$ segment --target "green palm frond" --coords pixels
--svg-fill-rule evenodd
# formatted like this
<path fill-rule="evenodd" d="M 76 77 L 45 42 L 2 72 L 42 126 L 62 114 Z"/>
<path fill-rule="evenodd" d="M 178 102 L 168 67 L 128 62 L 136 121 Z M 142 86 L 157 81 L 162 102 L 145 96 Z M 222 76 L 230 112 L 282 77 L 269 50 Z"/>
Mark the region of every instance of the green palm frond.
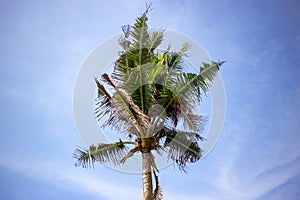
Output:
<path fill-rule="evenodd" d="M 161 53 L 162 52 L 157 52 L 156 55 L 153 60 L 154 63 L 162 65 L 166 65 L 167 67 L 166 62 L 167 64 L 166 60 L 166 56 L 169 52 L 171 47 L 169 44 L 166 49 Z"/>
<path fill-rule="evenodd" d="M 154 99 L 151 82 L 151 72 L 154 67 L 155 69 L 155 65 L 151 63 L 146 63 L 148 64 L 140 65 L 130 71 L 127 81 L 123 86 L 126 91 L 130 94 L 135 104 L 140 108 L 143 113 L 147 114 Z"/>
<path fill-rule="evenodd" d="M 167 142 L 168 143 L 173 138 L 182 137 L 182 135 L 189 140 L 196 141 L 194 142 L 204 141 L 205 139 L 205 138 L 201 136 L 198 132 L 188 131 L 177 130 L 177 129 L 170 127 L 165 126 L 157 133 L 156 133 L 155 137 L 159 140 L 163 138 L 169 138 Z"/>
<path fill-rule="evenodd" d="M 166 58 L 165 63 L 168 67 L 170 72 L 171 71 L 176 72 L 175 74 L 182 73 L 183 71 L 183 65 L 184 57 L 187 56 L 186 52 L 187 52 L 190 46 L 188 43 L 184 43 L 186 44 L 183 44 L 179 52 L 173 52 L 165 54 Z"/>
<path fill-rule="evenodd" d="M 133 100 L 135 104 L 139 106 L 139 107 L 143 113 L 148 113 L 151 104 L 153 99 L 151 95 L 152 84 L 150 84 L 149 73 L 150 72 L 149 67 L 153 68 L 153 66 L 150 66 L 153 54 L 154 49 L 159 46 L 163 38 L 164 32 L 162 31 L 155 31 L 150 34 L 148 30 L 147 19 L 148 21 L 147 14 L 152 7 L 148 5 L 146 10 L 142 16 L 136 19 L 136 22 L 129 32 L 132 37 L 132 41 L 129 46 L 122 52 L 120 57 L 115 64 L 114 73 L 118 80 L 120 80 L 126 85 L 124 85 L 129 94 L 131 94 Z M 125 35 L 121 45 L 127 40 Z M 131 76 L 135 79 L 132 81 Z M 133 89 L 135 91 L 129 91 Z M 128 42 L 125 43 L 129 44 Z"/>
<path fill-rule="evenodd" d="M 174 79 L 170 80 L 170 85 L 176 85 L 176 89 L 177 95 L 184 94 L 190 94 L 195 97 L 197 97 L 198 101 L 200 100 L 200 88 L 203 92 L 207 93 L 214 80 L 217 75 L 218 70 L 219 72 L 220 66 L 225 62 L 212 62 L 211 64 L 203 63 L 203 67 L 200 68 L 200 70 L 199 74 L 191 73 L 184 73 L 178 74 L 177 78 L 174 82 Z"/>
<path fill-rule="evenodd" d="M 180 94 L 182 95 L 174 96 L 177 94 L 170 88 L 166 87 L 157 88 L 157 89 L 159 93 L 160 94 L 155 96 L 155 97 L 157 101 L 161 106 L 165 108 L 164 112 L 165 112 L 167 116 L 171 121 L 174 127 L 176 127 L 180 119 L 181 120 L 182 120 L 184 127 L 190 130 L 195 131 L 200 131 L 203 129 L 205 122 L 206 124 L 206 119 L 205 117 L 194 114 L 195 110 L 195 103 L 190 101 L 192 99 L 189 95 L 185 94 L 187 95 Z M 184 92 L 187 93 L 187 91 Z M 161 118 L 156 118 L 159 119 Z"/>
<path fill-rule="evenodd" d="M 124 80 L 127 80 L 123 77 L 126 76 L 128 71 L 139 65 L 145 64 L 151 60 L 151 53 L 152 55 L 151 49 L 160 43 L 162 39 L 161 32 L 154 33 L 151 35 L 149 34 L 147 22 L 148 18 L 147 19 L 147 14 L 151 8 L 151 6 L 147 6 L 146 10 L 141 17 L 137 18 L 135 24 L 131 27 L 129 26 L 122 28 L 124 33 L 124 37 L 120 38 L 119 43 L 123 48 L 124 50 L 120 55 L 118 60 L 116 61 L 113 74 L 119 79 Z M 128 40 L 129 34 L 131 37 L 131 41 Z M 124 31 L 124 28 L 127 29 Z"/>
<path fill-rule="evenodd" d="M 177 74 L 177 78 L 169 81 L 175 81 L 173 82 L 174 83 L 170 82 L 171 85 L 175 84 L 176 85 L 175 90 L 176 95 L 183 97 L 187 95 L 191 95 L 192 98 L 189 98 L 189 102 L 193 103 L 194 104 L 197 102 L 201 101 L 201 98 L 200 85 L 203 84 L 202 77 L 200 74 L 190 73 L 179 73 L 181 74 Z"/>
<path fill-rule="evenodd" d="M 115 78 L 120 81 L 125 82 L 127 81 L 129 71 L 137 66 L 134 60 L 130 59 L 130 54 L 133 54 L 129 52 L 133 50 L 130 49 L 130 47 L 129 49 L 128 49 L 120 54 L 119 58 L 117 59 L 114 65 L 114 69 L 113 74 L 114 78 Z"/>
<path fill-rule="evenodd" d="M 153 62 L 149 72 L 150 76 L 149 85 L 158 84 L 162 86 L 167 75 L 167 73 L 168 69 L 166 65 L 160 64 Z"/>
<path fill-rule="evenodd" d="M 202 66 L 199 74 L 191 73 L 175 73 L 175 76 L 171 76 L 167 81 L 165 88 L 170 88 L 173 90 L 164 90 L 169 93 L 163 97 L 169 96 L 163 99 L 164 101 L 164 109 L 161 113 L 156 122 L 154 127 L 158 121 L 162 117 L 164 113 L 170 113 L 178 111 L 185 113 L 190 113 L 198 102 L 199 104 L 201 100 L 201 90 L 206 93 L 208 92 L 211 85 L 218 72 L 220 67 L 224 62 L 212 62 L 211 66 L 210 64 L 203 64 L 203 68 Z M 174 125 L 176 125 L 178 117 L 174 118 Z M 177 106 L 177 107 L 174 107 L 174 103 Z M 176 109 L 179 107 L 180 105 L 180 109 Z"/>
<path fill-rule="evenodd" d="M 211 64 L 205 63 L 204 62 L 202 67 L 200 67 L 200 74 L 201 78 L 199 78 L 196 82 L 196 84 L 200 84 L 199 85 L 203 91 L 207 93 L 209 89 L 210 86 L 212 85 L 215 78 L 220 68 L 225 62 L 226 61 L 216 62 L 212 61 Z"/>
<path fill-rule="evenodd" d="M 136 22 L 130 32 L 130 34 L 132 37 L 132 47 L 135 51 L 131 54 L 131 58 L 135 60 L 138 66 L 146 63 L 150 61 L 149 53 L 150 41 L 150 36 L 148 30 L 147 19 L 148 21 L 147 14 L 149 11 L 149 9 L 147 9 L 142 16 L 136 19 Z"/>
<path fill-rule="evenodd" d="M 159 31 L 154 31 L 151 33 L 150 34 L 150 40 L 149 47 L 148 48 L 150 52 L 153 52 L 161 43 L 163 39 L 164 35 L 164 30 L 157 30 Z"/>
<path fill-rule="evenodd" d="M 84 150 L 79 148 L 76 149 L 73 155 L 73 157 L 78 160 L 75 164 L 76 167 L 81 166 L 84 168 L 87 168 L 93 166 L 95 162 L 96 161 L 100 163 L 112 162 L 116 165 L 117 164 L 119 164 L 119 160 L 126 154 L 126 148 L 123 142 L 119 140 L 119 142 L 109 144 L 105 144 L 101 143 L 97 145 L 94 145 L 90 146 L 88 150 Z"/>
<path fill-rule="evenodd" d="M 129 58 L 136 61 L 137 66 L 142 66 L 142 65 L 151 61 L 151 54 L 152 54 L 149 49 L 150 45 L 150 35 L 149 37 L 147 22 L 146 24 L 147 19 L 146 15 L 143 15 L 143 16 L 137 19 L 133 29 L 131 32 L 132 38 L 133 36 L 133 41 L 132 45 L 134 50 L 133 53 L 129 52 Z M 144 91 L 148 88 L 143 86 L 145 81 L 143 76 L 144 70 L 143 71 L 141 67 L 138 67 L 139 73 L 140 76 L 137 77 L 139 89 L 139 92 L 141 107 L 142 112 L 145 112 L 145 108 L 147 91 Z"/>

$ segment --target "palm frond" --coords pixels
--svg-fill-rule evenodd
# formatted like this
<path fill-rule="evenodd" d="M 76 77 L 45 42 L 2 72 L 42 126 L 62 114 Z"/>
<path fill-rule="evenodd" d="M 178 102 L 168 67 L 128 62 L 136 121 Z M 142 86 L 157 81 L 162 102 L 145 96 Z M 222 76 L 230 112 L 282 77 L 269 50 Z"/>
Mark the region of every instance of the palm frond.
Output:
<path fill-rule="evenodd" d="M 141 17 L 137 18 L 132 30 L 131 29 L 130 34 L 132 37 L 133 42 L 132 43 L 132 47 L 135 51 L 131 54 L 131 58 L 135 60 L 138 66 L 146 63 L 150 61 L 149 52 L 150 40 L 150 36 L 148 30 L 147 19 L 148 21 L 147 14 L 150 10 L 148 8 L 143 14 Z"/>
<path fill-rule="evenodd" d="M 168 67 L 170 72 L 171 71 L 176 72 L 175 74 L 182 73 L 183 71 L 183 65 L 184 57 L 187 56 L 186 52 L 187 52 L 190 46 L 188 43 L 184 43 L 179 52 L 174 52 L 166 54 L 166 64 Z"/>
<path fill-rule="evenodd" d="M 125 25 L 121 26 L 121 27 L 124 34 L 124 36 L 119 39 L 119 43 L 121 47 L 122 46 L 125 51 L 128 49 L 131 43 L 128 38 L 129 38 L 131 28 L 133 28 L 129 25 Z"/>
<path fill-rule="evenodd" d="M 101 143 L 97 145 L 94 145 L 90 146 L 88 150 L 84 150 L 79 148 L 76 149 L 73 155 L 73 157 L 78 160 L 75 164 L 76 167 L 82 166 L 83 168 L 87 168 L 93 166 L 96 161 L 100 163 L 112 162 L 116 165 L 119 164 L 119 160 L 126 154 L 126 148 L 123 143 L 122 141 L 118 142 L 109 144 L 105 144 Z"/>
<path fill-rule="evenodd" d="M 159 172 L 159 171 L 156 164 L 155 157 L 150 151 L 150 160 L 151 166 L 153 170 Z"/>
<path fill-rule="evenodd" d="M 188 95 L 182 95 L 174 96 L 177 94 L 170 88 L 166 87 L 157 88 L 157 89 L 159 93 L 160 94 L 155 96 L 158 103 L 166 110 L 163 110 L 171 121 L 175 129 L 177 125 L 180 120 L 182 120 L 184 127 L 189 130 L 197 132 L 203 130 L 204 126 L 206 122 L 206 118 L 192 113 L 195 113 L 195 108 L 197 105 L 196 106 L 194 102 L 192 102 L 192 98 Z M 158 120 L 164 117 L 162 115 L 159 119 L 158 117 L 157 120 Z M 157 112 L 157 116 L 161 115 Z"/>
<path fill-rule="evenodd" d="M 199 74 L 191 73 L 187 73 L 183 72 L 176 75 L 178 77 L 169 80 L 168 84 L 169 84 L 174 87 L 174 92 L 177 97 L 178 98 L 182 100 L 180 101 L 184 101 L 186 100 L 187 101 L 182 103 L 186 104 L 184 103 L 196 104 L 196 103 L 201 101 L 201 96 L 200 87 L 199 87 L 202 83 L 202 76 Z"/>
<path fill-rule="evenodd" d="M 183 112 L 180 113 L 183 124 L 183 127 L 187 130 L 195 132 L 199 132 L 203 131 L 207 122 L 207 117 L 195 114 L 187 114 Z"/>
<path fill-rule="evenodd" d="M 96 86 L 97 84 L 98 94 L 98 103 L 97 101 L 95 110 L 96 118 L 100 119 L 102 116 L 108 114 L 111 110 L 111 97 L 110 95 L 105 88 L 103 84 L 101 84 L 95 77 Z"/>
<path fill-rule="evenodd" d="M 82 166 L 84 168 L 88 168 L 92 166 L 94 166 L 95 158 L 91 153 L 90 155 L 88 150 L 80 149 L 82 148 L 78 148 L 74 151 L 73 155 L 73 159 L 74 158 L 77 160 L 75 164 L 76 167 L 78 167 Z"/>
<path fill-rule="evenodd" d="M 168 69 L 166 65 L 161 64 L 153 62 L 149 72 L 150 78 L 149 85 L 158 84 L 162 86 L 164 82 L 165 77 L 166 79 Z"/>
<path fill-rule="evenodd" d="M 130 33 L 130 31 L 132 27 L 129 25 L 125 25 L 121 26 L 121 27 L 124 34 L 124 38 L 128 38 Z"/>
<path fill-rule="evenodd" d="M 179 121 L 181 109 L 181 105 L 177 98 L 176 97 L 174 92 L 172 88 L 164 86 L 165 85 L 158 85 L 157 89 L 157 93 L 156 98 L 158 102 L 158 104 L 162 106 L 164 109 L 160 112 L 162 113 L 157 113 L 157 115 L 156 119 L 154 123 L 154 127 L 156 127 L 158 123 L 164 116 L 165 114 L 172 122 L 174 127 L 176 127 Z"/>
<path fill-rule="evenodd" d="M 198 132 L 188 131 L 177 130 L 177 129 L 170 127 L 165 126 L 154 136 L 159 140 L 163 138 L 167 138 L 171 139 L 177 137 L 179 137 L 180 139 L 181 135 L 182 135 L 188 139 L 197 142 L 206 140 L 205 139 L 205 138 L 201 136 Z"/>
<path fill-rule="evenodd" d="M 114 65 L 113 76 L 118 80 L 124 82 L 126 82 L 128 75 L 129 71 L 137 66 L 135 62 L 136 61 L 132 59 L 131 60 L 130 55 L 134 53 L 130 51 L 134 51 L 130 48 L 120 54 L 120 55 L 116 61 Z"/>
<path fill-rule="evenodd" d="M 129 151 L 120 161 L 120 163 L 123 163 L 121 164 L 125 163 L 126 160 L 131 157 L 137 152 L 140 150 L 140 147 L 138 146 L 134 148 Z"/>
<path fill-rule="evenodd" d="M 117 86 L 118 82 L 108 75 L 106 74 L 101 75 L 105 81 L 115 89 L 115 93 L 111 101 L 111 106 L 113 111 L 111 113 L 109 117 L 104 124 L 103 127 L 110 126 L 115 129 L 124 130 L 128 130 L 128 132 L 132 133 L 138 136 L 141 134 L 151 126 L 149 117 L 143 113 L 137 105 L 133 101 L 130 95 L 124 89 Z"/>
<path fill-rule="evenodd" d="M 135 41 L 136 46 L 133 48 L 138 48 L 138 52 L 131 55 L 132 56 L 137 56 L 138 54 L 138 58 L 137 67 L 139 75 L 134 77 L 138 82 L 139 93 L 138 96 L 140 97 L 141 109 L 144 114 L 145 112 L 145 107 L 147 95 L 147 91 L 145 91 L 145 89 L 149 88 L 144 86 L 145 84 L 143 83 L 148 83 L 149 81 L 143 79 L 148 77 L 146 77 L 144 75 L 147 71 L 142 68 L 142 66 L 150 61 L 150 56 L 149 49 L 143 45 L 145 45 L 145 43 L 149 43 L 148 39 L 145 39 L 144 41 L 144 37 L 148 37 L 148 34 L 145 34 L 148 31 L 146 30 L 143 31 L 140 32 L 142 33 L 136 33 L 139 34 L 143 34 L 145 35 L 143 36 L 139 36 L 139 41 L 137 44 Z M 142 30 L 145 28 L 141 28 L 141 30 Z"/>
<path fill-rule="evenodd" d="M 150 35 L 150 39 L 149 48 L 148 46 L 149 51 L 153 52 L 161 43 L 163 39 L 164 35 L 164 30 L 160 30 L 156 31 L 153 31 Z"/>
<path fill-rule="evenodd" d="M 168 148 L 168 154 L 169 152 L 168 158 L 172 160 L 178 165 L 179 169 L 185 172 L 186 164 L 188 163 L 192 163 L 197 161 L 201 158 L 202 154 L 202 151 L 197 142 L 195 139 L 199 140 L 198 139 L 202 140 L 205 138 L 203 138 L 199 135 L 195 133 L 192 133 L 180 131 L 171 130 L 166 132 L 166 139 L 164 145 L 165 148 Z"/>
<path fill-rule="evenodd" d="M 167 66 L 166 63 L 167 63 L 166 58 L 166 56 L 169 52 L 171 47 L 169 44 L 166 49 L 161 53 L 162 52 L 157 52 L 156 55 L 153 60 L 154 63 Z"/>
<path fill-rule="evenodd" d="M 146 63 L 148 64 L 140 65 L 130 71 L 127 81 L 123 86 L 126 91 L 130 94 L 134 102 L 140 109 L 143 113 L 147 114 L 154 99 L 151 82 L 151 72 L 154 67 L 156 66 L 151 63 Z"/>
<path fill-rule="evenodd" d="M 215 78 L 221 66 L 222 65 L 226 62 L 225 61 L 217 62 L 212 61 L 212 63 L 211 64 L 205 63 L 204 62 L 202 67 L 200 67 L 200 74 L 201 78 L 198 78 L 197 82 L 201 88 L 204 92 L 208 92 L 210 86 L 212 85 Z"/>
<path fill-rule="evenodd" d="M 184 113 L 188 113 L 193 109 L 195 105 L 201 101 L 201 94 L 200 90 L 206 93 L 208 92 L 211 85 L 218 72 L 220 67 L 224 62 L 212 62 L 212 65 L 207 64 L 203 64 L 203 68 L 202 66 L 199 74 L 191 73 L 175 73 L 174 72 L 175 76 L 171 76 L 166 80 L 167 82 L 164 88 L 170 88 L 173 90 L 168 93 L 172 95 L 164 99 L 165 103 L 164 104 L 164 109 L 161 113 L 157 120 L 158 121 L 154 123 L 154 127 L 160 119 L 164 113 L 168 113 L 168 110 L 179 111 Z M 171 109 L 175 102 L 179 102 L 175 105 L 180 107 L 180 109 L 176 109 L 179 107 L 174 107 L 175 109 Z M 174 117 L 174 126 L 178 120 Z M 184 105 L 183 107 L 180 105 Z"/>

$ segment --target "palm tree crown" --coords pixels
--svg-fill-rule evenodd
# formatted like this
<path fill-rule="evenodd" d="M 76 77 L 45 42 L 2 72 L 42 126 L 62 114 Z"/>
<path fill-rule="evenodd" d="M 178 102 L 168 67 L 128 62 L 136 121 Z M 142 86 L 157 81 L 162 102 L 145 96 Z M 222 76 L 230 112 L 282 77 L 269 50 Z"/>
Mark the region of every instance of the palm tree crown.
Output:
<path fill-rule="evenodd" d="M 188 43 L 184 44 L 178 52 L 170 50 L 170 46 L 164 50 L 158 49 L 164 37 L 164 30 L 150 30 L 147 25 L 147 15 L 151 7 L 149 5 L 145 12 L 137 18 L 134 26 L 122 26 L 124 36 L 118 40 L 123 49 L 115 62 L 112 75 L 102 74 L 101 78 L 96 78 L 95 82 L 98 89 L 98 99 L 95 111 L 97 119 L 105 119 L 101 127 L 109 127 L 129 137 L 128 141 L 120 140 L 114 143 L 93 145 L 86 149 L 76 149 L 73 156 L 77 159 L 76 166 L 88 167 L 93 166 L 96 161 L 100 163 L 111 162 L 115 164 L 123 163 L 137 152 L 144 154 L 143 160 L 144 188 L 148 178 L 151 197 L 144 197 L 144 199 L 162 199 L 161 191 L 158 184 L 157 169 L 152 151 L 156 151 L 157 153 L 166 152 L 169 158 L 177 164 L 180 170 L 185 171 L 187 163 L 197 162 L 203 154 L 199 144 L 204 139 L 200 134 L 204 127 L 205 117 L 195 114 L 194 109 L 201 101 L 201 95 L 208 92 L 219 69 L 223 62 L 203 63 L 198 73 L 186 72 L 184 58 L 189 47 Z M 156 188 L 152 193 L 152 175 L 155 176 Z M 179 130 L 179 124 L 183 126 L 183 130 Z"/>

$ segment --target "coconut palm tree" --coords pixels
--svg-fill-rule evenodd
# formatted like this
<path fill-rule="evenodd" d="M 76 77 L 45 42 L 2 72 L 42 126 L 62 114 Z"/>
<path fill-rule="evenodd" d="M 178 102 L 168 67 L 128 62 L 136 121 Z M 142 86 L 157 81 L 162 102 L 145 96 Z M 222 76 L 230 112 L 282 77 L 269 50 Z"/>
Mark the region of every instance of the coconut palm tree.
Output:
<path fill-rule="evenodd" d="M 187 163 L 193 163 L 199 160 L 203 154 L 199 144 L 204 138 L 200 135 L 205 123 L 205 118 L 194 113 L 194 109 L 201 101 L 201 95 L 208 91 L 219 69 L 223 62 L 203 63 L 198 73 L 186 72 L 184 58 L 188 49 L 189 45 L 185 43 L 178 52 L 170 50 L 170 47 L 162 51 L 157 49 L 164 38 L 164 30 L 151 31 L 147 25 L 147 15 L 152 6 L 147 6 L 146 11 L 136 19 L 134 26 L 122 26 L 124 35 L 119 42 L 123 49 L 114 64 L 114 69 L 112 75 L 104 74 L 95 80 L 98 91 L 98 99 L 95 112 L 97 119 L 104 119 L 103 127 L 109 127 L 118 132 L 127 139 L 108 144 L 102 143 L 90 146 L 87 150 L 79 148 L 75 150 L 74 156 L 77 160 L 75 165 L 87 168 L 93 166 L 95 162 L 103 163 L 110 162 L 121 164 L 136 153 L 141 153 L 142 159 L 143 200 L 162 199 L 162 192 L 158 182 L 157 169 L 153 152 L 164 153 L 185 173 Z M 179 131 L 179 125 L 184 127 Z M 153 182 L 156 186 L 153 191 Z"/>

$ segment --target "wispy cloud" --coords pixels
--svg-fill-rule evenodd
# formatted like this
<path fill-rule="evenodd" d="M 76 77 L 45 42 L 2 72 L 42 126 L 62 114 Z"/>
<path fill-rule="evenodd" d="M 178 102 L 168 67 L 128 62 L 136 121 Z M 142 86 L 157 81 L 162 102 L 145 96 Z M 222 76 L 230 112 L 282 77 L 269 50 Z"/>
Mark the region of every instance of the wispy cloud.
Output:
<path fill-rule="evenodd" d="M 140 199 L 141 193 L 141 189 L 115 182 L 104 178 L 87 171 L 72 167 L 68 167 L 63 165 L 47 161 L 43 162 L 30 162 L 23 160 L 14 159 L 3 162 L 2 159 L 0 165 L 28 176 L 32 178 L 47 182 L 55 185 L 59 187 L 64 188 L 76 192 L 81 192 L 101 199 L 110 200 L 123 199 L 125 200 Z M 37 165 L 34 163 L 40 163 Z"/>
<path fill-rule="evenodd" d="M 251 200 L 263 198 L 266 194 L 272 194 L 274 199 L 279 200 L 282 198 L 276 196 L 277 194 L 273 192 L 285 184 L 290 180 L 300 176 L 300 152 L 296 150 L 294 145 L 291 141 L 291 139 L 282 139 L 262 147 L 260 146 L 265 143 L 256 139 L 257 146 L 253 146 L 250 144 L 244 143 L 243 140 L 250 140 L 247 136 L 247 131 L 243 130 L 241 125 L 237 128 L 229 128 L 236 133 L 236 139 L 224 142 L 224 140 L 219 145 L 217 149 L 222 149 L 222 152 L 217 152 L 217 154 L 222 154 L 224 157 L 218 157 L 210 164 L 214 164 L 209 169 L 214 176 L 210 176 L 205 178 L 206 183 L 212 186 L 211 190 L 215 193 L 209 194 L 205 191 L 206 195 L 203 196 L 207 198 L 229 200 L 236 199 Z M 257 147 L 260 153 L 256 154 L 255 152 Z M 290 185 L 291 189 L 298 186 Z M 291 144 L 292 147 L 287 147 L 286 144 Z M 272 132 L 272 127 L 270 130 L 265 130 L 268 132 Z M 250 129 L 249 134 L 255 132 Z M 285 130 L 289 132 L 290 130 Z"/>
<path fill-rule="evenodd" d="M 217 179 L 212 178 L 203 180 L 214 190 L 204 191 L 199 181 L 199 190 L 191 193 L 183 190 L 171 191 L 163 190 L 165 199 L 169 199 L 180 200 L 188 198 L 192 200 L 196 200 L 200 199 L 207 200 L 216 200 L 220 199 L 227 200 L 241 199 L 246 200 L 250 200 L 259 199 L 287 182 L 294 177 L 299 175 L 300 163 L 300 157 L 282 165 L 271 169 L 266 169 L 261 173 L 248 171 L 246 175 L 240 171 L 236 163 L 239 158 L 237 154 L 230 150 L 232 154 L 222 161 L 220 160 L 216 161 L 217 167 L 213 167 L 212 170 L 216 175 Z M 16 159 L 5 160 L 1 159 L 0 166 L 11 169 L 35 179 L 47 182 L 74 192 L 80 192 L 97 198 L 110 200 L 123 199 L 127 200 L 140 199 L 141 195 L 141 187 L 136 187 L 120 183 L 120 181 L 109 180 L 107 175 L 100 175 L 89 170 L 84 170 L 49 161 L 39 161 Z M 175 184 L 179 187 L 182 184 Z"/>
<path fill-rule="evenodd" d="M 215 186 L 218 188 L 216 193 L 218 194 L 219 198 L 226 199 L 240 199 L 249 200 L 258 199 L 268 193 L 272 192 L 276 188 L 282 185 L 292 178 L 299 175 L 300 162 L 298 158 L 290 163 L 277 167 L 271 169 L 267 169 L 261 174 L 256 174 L 250 171 L 247 172 L 247 174 L 241 174 L 241 172 L 237 170 L 237 166 L 220 166 L 219 176 L 219 180 Z"/>

